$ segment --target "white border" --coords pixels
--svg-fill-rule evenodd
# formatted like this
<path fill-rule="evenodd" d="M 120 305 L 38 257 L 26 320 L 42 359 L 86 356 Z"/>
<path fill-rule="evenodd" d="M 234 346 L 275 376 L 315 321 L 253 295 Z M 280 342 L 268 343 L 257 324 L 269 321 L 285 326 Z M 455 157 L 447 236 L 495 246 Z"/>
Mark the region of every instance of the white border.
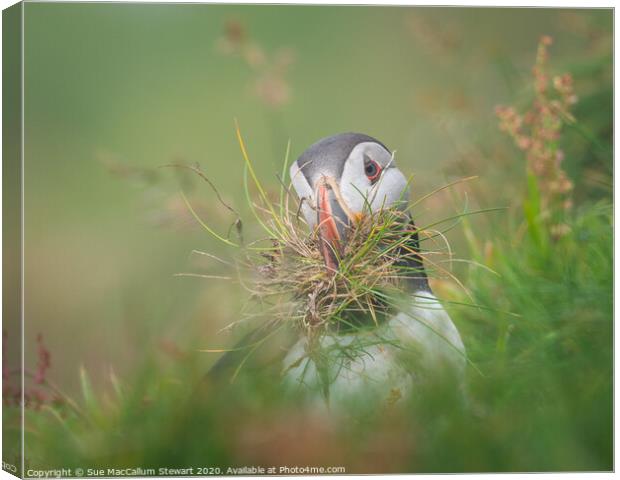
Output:
<path fill-rule="evenodd" d="M 52 0 L 47 3 L 151 3 L 180 4 L 187 3 L 236 4 L 307 5 L 346 5 L 411 6 L 505 7 L 538 8 L 615 8 L 616 1 L 591 0 L 586 2 L 574 0 L 554 1 L 514 1 L 510 2 L 477 0 L 473 3 L 456 0 L 442 4 L 435 1 L 422 0 L 414 1 L 387 1 L 377 0 L 373 2 L 342 0 L 335 2 L 327 0 L 316 0 L 312 2 L 301 2 L 274 0 L 268 2 L 252 0 L 232 0 L 225 2 L 207 2 L 196 0 L 187 0 L 180 2 L 161 0 L 142 0 L 101 2 L 93 1 L 81 2 L 77 0 Z M 22 117 L 21 134 L 21 238 L 22 243 L 21 266 L 22 271 L 21 284 L 22 345 L 22 367 L 24 363 L 24 335 L 25 331 L 24 314 L 24 284 L 24 268 L 25 262 L 23 245 L 24 237 L 24 210 L 25 164 L 24 160 L 25 150 L 25 90 L 22 90 L 21 108 Z M 614 474 L 602 473 L 555 473 L 545 474 L 545 478 L 575 479 L 608 477 Z M 22 89 L 24 88 L 24 37 L 25 3 L 39 3 L 46 0 L 26 0 L 22 9 L 22 34 L 21 52 L 22 58 L 21 73 Z M 618 422 L 615 414 L 616 400 L 616 388 L 615 375 L 617 364 L 615 349 L 619 335 L 618 330 L 614 327 L 614 439 Z M 484 478 L 493 480 L 510 476 L 510 478 L 522 478 L 527 474 L 485 474 Z M 615 143 L 617 125 L 615 121 L 615 114 L 618 101 L 615 92 L 616 67 L 614 54 L 614 147 Z M 22 473 L 24 470 L 24 423 L 25 419 L 22 412 Z M 4 9 L 16 3 L 14 0 L 0 0 L 0 7 Z M 615 254 L 618 239 L 614 237 L 614 280 L 618 265 Z M 416 478 L 447 478 L 449 475 L 416 475 Z M 614 282 L 614 298 L 620 298 L 620 287 Z M 0 470 L 0 480 L 16 478 Z M 614 167 L 614 187 L 617 183 L 619 175 Z M 614 208 L 614 223 L 619 221 L 616 209 Z M 617 40 L 614 34 L 614 53 L 618 48 Z M 329 478 L 348 479 L 351 476 L 335 476 Z M 616 445 L 614 441 L 614 461 L 616 457 Z M 0 204 L 2 186 L 0 182 Z M 2 440 L 0 435 L 0 452 L 2 445 Z M 614 9 L 614 30 L 616 14 Z M 300 477 L 280 477 L 293 479 Z M 614 205 L 615 207 L 615 187 L 614 189 Z M 382 474 L 375 477 L 387 477 Z M 615 301 L 614 303 L 614 320 L 615 318 Z M 0 288 L 2 281 L 0 276 Z M 22 395 L 24 389 L 22 384 Z"/>
<path fill-rule="evenodd" d="M 497 8 L 580 8 L 584 9 L 603 8 L 614 8 L 616 4 L 614 0 L 610 1 L 593 0 L 589 1 L 577 0 L 549 1 L 539 1 L 533 0 L 508 2 L 502 1 L 477 0 L 473 3 L 460 0 L 455 0 L 443 3 L 430 0 L 419 0 L 415 1 L 409 0 L 399 1 L 379 0 L 373 1 L 351 0 L 344 0 L 332 1 L 328 0 L 300 1 L 291 0 L 287 1 L 281 0 L 239 0 L 217 1 L 185 0 L 181 1 L 159 0 L 24 0 L 24 3 L 123 3 L 127 4 L 136 3 L 187 4 L 218 4 L 222 5 L 231 4 L 284 5 L 317 5 L 388 6 L 413 6 L 446 7 Z M 16 3 L 14 0 L 0 0 L 0 4 L 3 9 Z"/>

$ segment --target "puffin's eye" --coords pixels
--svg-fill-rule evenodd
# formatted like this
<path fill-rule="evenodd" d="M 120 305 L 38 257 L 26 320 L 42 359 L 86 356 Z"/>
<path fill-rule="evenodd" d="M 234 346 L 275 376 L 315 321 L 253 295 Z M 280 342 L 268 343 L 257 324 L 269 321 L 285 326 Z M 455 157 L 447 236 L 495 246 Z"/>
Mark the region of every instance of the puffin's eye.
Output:
<path fill-rule="evenodd" d="M 365 173 L 369 180 L 373 182 L 377 180 L 382 170 L 380 165 L 375 161 L 367 157 L 365 159 Z"/>

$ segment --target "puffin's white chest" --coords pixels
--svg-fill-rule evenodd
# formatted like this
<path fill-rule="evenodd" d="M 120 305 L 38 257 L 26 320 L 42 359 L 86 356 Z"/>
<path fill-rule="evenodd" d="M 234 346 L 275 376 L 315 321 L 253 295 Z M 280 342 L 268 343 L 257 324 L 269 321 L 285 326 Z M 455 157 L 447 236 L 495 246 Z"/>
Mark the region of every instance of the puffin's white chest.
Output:
<path fill-rule="evenodd" d="M 434 373 L 447 368 L 459 379 L 463 378 L 466 361 L 465 350 L 458 331 L 438 300 L 430 292 L 417 292 L 409 308 L 395 316 L 379 328 L 367 332 L 344 335 L 327 336 L 323 338 L 320 347 L 312 353 L 308 352 L 306 339 L 301 339 L 288 353 L 284 361 L 285 383 L 294 388 L 305 388 L 327 396 L 331 405 L 338 404 L 347 405 L 352 397 L 361 394 L 366 402 L 374 397 L 378 400 L 396 400 L 410 391 L 416 380 L 428 373 Z"/>

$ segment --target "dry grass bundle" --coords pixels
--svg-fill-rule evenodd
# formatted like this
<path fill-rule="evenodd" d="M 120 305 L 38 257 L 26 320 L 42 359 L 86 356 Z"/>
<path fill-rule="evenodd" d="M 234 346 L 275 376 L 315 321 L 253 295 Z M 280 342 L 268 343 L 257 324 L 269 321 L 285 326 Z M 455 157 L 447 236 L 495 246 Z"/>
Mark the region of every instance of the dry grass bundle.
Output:
<path fill-rule="evenodd" d="M 286 216 L 277 220 L 285 228 L 277 231 L 283 235 L 271 239 L 272 245 L 270 249 L 248 257 L 248 265 L 257 272 L 253 293 L 256 299 L 281 306 L 275 310 L 274 322 L 293 322 L 311 336 L 327 330 L 340 332 L 369 325 L 377 325 L 393 306 L 393 300 L 405 290 L 407 281 L 425 274 L 420 269 L 420 253 L 417 248 L 419 231 L 412 225 L 406 213 L 395 209 L 388 209 L 364 216 L 356 225 L 351 227 L 344 250 L 339 257 L 339 267 L 336 271 L 328 269 L 320 252 L 317 229 L 309 232 L 307 226 L 299 219 Z"/>

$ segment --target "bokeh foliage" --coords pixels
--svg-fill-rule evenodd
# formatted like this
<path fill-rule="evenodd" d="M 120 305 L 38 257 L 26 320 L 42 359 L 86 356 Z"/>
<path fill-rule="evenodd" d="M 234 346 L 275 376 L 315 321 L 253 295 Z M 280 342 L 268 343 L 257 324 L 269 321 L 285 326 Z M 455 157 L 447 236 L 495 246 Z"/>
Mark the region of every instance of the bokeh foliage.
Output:
<path fill-rule="evenodd" d="M 612 466 L 612 20 L 610 10 L 468 9 L 179 5 L 27 4 L 26 9 L 26 363 L 35 371 L 42 354 L 35 341 L 41 333 L 53 360 L 45 378 L 59 387 L 41 407 L 27 409 L 26 454 L 30 468 L 138 466 L 345 465 L 348 472 L 611 470 Z M 399 168 L 414 175 L 414 198 L 461 176 L 479 175 L 479 179 L 431 197 L 416 210 L 416 220 L 428 223 L 470 208 L 507 206 L 502 212 L 469 218 L 447 233 L 456 258 L 476 261 L 494 271 L 463 262 L 453 266 L 470 297 L 446 278 L 433 285 L 440 298 L 479 304 L 489 308 L 449 307 L 476 369 L 469 370 L 467 402 L 441 383 L 390 411 L 360 412 L 347 419 L 325 421 L 300 399 L 283 395 L 277 380 L 278 365 L 254 370 L 250 364 L 234 384 L 203 384 L 203 376 L 216 357 L 198 349 L 228 346 L 237 335 L 216 332 L 239 318 L 245 293 L 230 283 L 173 277 L 173 273 L 198 270 L 217 276 L 227 268 L 189 254 L 193 248 L 228 255 L 195 223 L 178 194 L 183 187 L 201 213 L 225 232 L 233 219 L 215 199 L 214 192 L 191 176 L 158 167 L 176 161 L 199 162 L 227 201 L 249 219 L 241 184 L 243 163 L 234 137 L 233 118 L 239 118 L 259 175 L 278 190 L 276 176 L 290 138 L 293 158 L 316 139 L 341 131 L 361 131 L 377 137 L 396 150 Z M 569 229 L 559 237 L 532 227 L 523 204 L 534 201 L 523 155 L 499 129 L 493 108 L 499 104 L 530 105 L 534 93 L 531 72 L 539 37 L 552 35 L 550 67 L 555 73 L 572 73 L 578 101 L 573 110 L 576 122 L 562 129 L 563 166 L 574 185 L 573 206 L 563 219 Z M 5 424 L 17 427 L 17 407 L 4 407 Z M 243 52 L 233 47 L 243 37 Z"/>

